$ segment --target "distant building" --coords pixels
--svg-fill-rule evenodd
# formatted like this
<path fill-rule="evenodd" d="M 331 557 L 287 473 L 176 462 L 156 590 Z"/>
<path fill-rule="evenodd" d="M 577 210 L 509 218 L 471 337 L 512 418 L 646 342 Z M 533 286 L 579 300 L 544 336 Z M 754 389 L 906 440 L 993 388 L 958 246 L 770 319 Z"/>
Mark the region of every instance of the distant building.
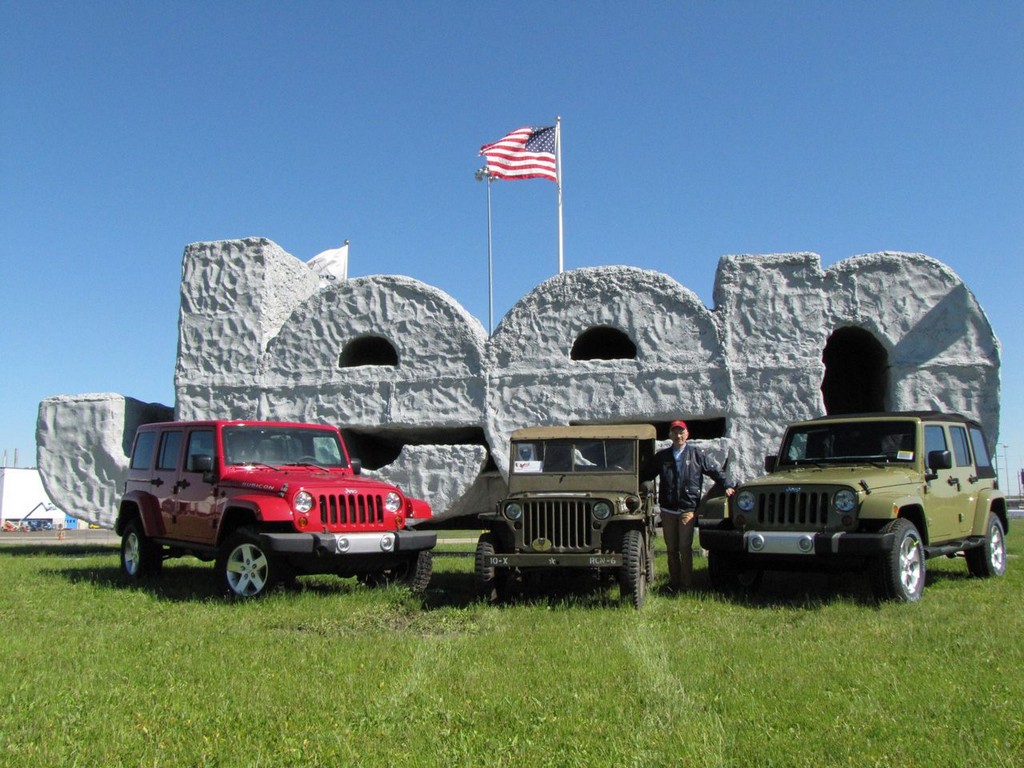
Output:
<path fill-rule="evenodd" d="M 14 530 L 22 527 L 26 527 L 44 530 L 77 527 L 79 521 L 68 516 L 55 506 L 44 490 L 38 469 L 32 468 L 0 467 L 0 524 L 4 530 Z"/>

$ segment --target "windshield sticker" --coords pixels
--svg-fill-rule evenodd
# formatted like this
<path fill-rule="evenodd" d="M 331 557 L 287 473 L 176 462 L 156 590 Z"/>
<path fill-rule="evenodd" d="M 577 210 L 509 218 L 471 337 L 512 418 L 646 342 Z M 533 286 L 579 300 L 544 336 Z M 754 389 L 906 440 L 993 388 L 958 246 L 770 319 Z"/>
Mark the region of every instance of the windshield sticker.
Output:
<path fill-rule="evenodd" d="M 525 461 L 514 461 L 514 472 L 519 473 L 539 473 L 543 471 L 542 461 L 523 460 Z"/>
<path fill-rule="evenodd" d="M 897 460 L 902 461 L 914 461 L 914 455 L 913 451 L 900 450 L 897 454 Z"/>

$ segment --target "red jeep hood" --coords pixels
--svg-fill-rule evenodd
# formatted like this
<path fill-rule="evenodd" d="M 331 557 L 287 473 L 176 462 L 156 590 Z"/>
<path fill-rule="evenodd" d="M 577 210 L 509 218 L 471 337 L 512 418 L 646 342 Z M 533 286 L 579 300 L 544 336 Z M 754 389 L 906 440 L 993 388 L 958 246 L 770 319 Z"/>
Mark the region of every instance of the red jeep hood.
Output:
<path fill-rule="evenodd" d="M 355 475 L 349 470 L 320 470 L 304 466 L 290 466 L 278 468 L 270 468 L 262 466 L 246 467 L 228 467 L 221 477 L 221 484 L 228 484 L 275 493 L 280 492 L 287 485 L 292 491 L 300 487 L 307 489 L 357 488 L 366 492 L 386 492 L 398 489 L 391 485 L 372 478 L 365 478 Z"/>

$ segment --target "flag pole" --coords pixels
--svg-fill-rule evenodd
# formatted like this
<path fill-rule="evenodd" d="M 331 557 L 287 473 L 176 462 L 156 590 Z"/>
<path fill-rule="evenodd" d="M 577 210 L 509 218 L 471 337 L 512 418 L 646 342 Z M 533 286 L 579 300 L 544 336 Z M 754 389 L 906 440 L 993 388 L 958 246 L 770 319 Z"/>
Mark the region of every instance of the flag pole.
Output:
<path fill-rule="evenodd" d="M 490 186 L 492 179 L 490 172 L 486 166 L 477 170 L 475 176 L 478 181 L 486 180 L 487 196 L 487 241 L 488 263 L 488 335 L 490 336 L 493 331 L 493 270 L 492 247 L 491 202 L 491 191 Z"/>
<path fill-rule="evenodd" d="M 562 194 L 562 160 L 561 153 L 560 116 L 556 117 L 555 138 L 556 162 L 557 188 L 558 228 L 558 271 L 560 275 L 563 271 L 564 265 L 563 240 Z"/>

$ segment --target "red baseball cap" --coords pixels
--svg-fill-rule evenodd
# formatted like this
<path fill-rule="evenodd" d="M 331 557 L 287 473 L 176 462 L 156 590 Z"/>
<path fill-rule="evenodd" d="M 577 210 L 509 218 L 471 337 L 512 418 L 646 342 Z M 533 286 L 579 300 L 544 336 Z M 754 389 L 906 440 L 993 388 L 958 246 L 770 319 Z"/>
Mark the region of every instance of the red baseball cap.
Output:
<path fill-rule="evenodd" d="M 687 430 L 687 426 L 685 422 L 681 420 L 677 420 L 672 422 L 670 426 L 670 430 L 678 428 L 683 430 Z"/>

